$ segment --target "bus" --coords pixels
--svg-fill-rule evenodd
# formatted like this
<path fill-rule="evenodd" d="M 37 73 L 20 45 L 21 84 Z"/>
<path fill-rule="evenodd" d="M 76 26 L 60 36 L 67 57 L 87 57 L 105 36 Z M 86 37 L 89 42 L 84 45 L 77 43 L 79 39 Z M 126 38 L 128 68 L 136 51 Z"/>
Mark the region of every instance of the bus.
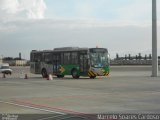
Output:
<path fill-rule="evenodd" d="M 50 74 L 57 76 L 58 78 L 62 78 L 66 75 L 72 75 L 72 77 L 76 79 L 80 77 L 81 76 L 87 76 L 91 78 L 95 78 L 97 76 L 108 76 L 110 71 L 110 60 L 108 50 L 105 48 L 89 48 L 69 47 L 64 47 L 62 48 L 56 48 L 52 50 L 41 50 L 43 51 L 32 50 L 30 54 L 30 72 L 36 74 L 42 74 L 42 77 L 45 78 Z"/>

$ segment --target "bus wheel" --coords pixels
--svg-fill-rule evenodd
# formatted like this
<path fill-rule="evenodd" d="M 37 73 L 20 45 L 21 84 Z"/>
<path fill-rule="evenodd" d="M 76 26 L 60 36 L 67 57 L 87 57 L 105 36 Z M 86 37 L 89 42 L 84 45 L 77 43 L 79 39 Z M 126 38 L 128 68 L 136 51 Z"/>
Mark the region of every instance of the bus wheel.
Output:
<path fill-rule="evenodd" d="M 48 76 L 46 69 L 42 69 L 42 72 L 41 73 L 43 78 L 47 78 Z"/>
<path fill-rule="evenodd" d="M 63 75 L 57 75 L 58 78 L 63 78 L 65 76 Z"/>
<path fill-rule="evenodd" d="M 75 69 L 73 69 L 71 73 L 73 78 L 78 79 L 79 78 L 78 71 Z"/>

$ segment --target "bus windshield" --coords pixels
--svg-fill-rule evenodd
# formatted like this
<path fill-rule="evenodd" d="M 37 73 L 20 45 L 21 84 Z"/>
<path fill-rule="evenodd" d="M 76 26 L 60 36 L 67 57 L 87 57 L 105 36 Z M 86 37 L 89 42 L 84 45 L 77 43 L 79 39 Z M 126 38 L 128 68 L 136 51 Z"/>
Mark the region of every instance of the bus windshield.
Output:
<path fill-rule="evenodd" d="M 94 48 L 96 49 L 92 49 L 91 48 L 90 53 L 91 67 L 100 68 L 104 67 L 109 64 L 109 57 L 108 53 L 106 49 L 102 49 Z"/>

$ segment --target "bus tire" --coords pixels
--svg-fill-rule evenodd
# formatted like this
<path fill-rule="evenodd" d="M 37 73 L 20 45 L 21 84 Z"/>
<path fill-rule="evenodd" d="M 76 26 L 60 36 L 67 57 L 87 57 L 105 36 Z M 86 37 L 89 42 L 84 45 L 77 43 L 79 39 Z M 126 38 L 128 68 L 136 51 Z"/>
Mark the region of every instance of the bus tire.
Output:
<path fill-rule="evenodd" d="M 43 78 L 47 78 L 48 76 L 47 72 L 45 68 L 43 68 L 41 72 Z"/>
<path fill-rule="evenodd" d="M 78 79 L 79 78 L 78 71 L 77 69 L 73 69 L 71 72 L 71 74 L 74 79 Z"/>

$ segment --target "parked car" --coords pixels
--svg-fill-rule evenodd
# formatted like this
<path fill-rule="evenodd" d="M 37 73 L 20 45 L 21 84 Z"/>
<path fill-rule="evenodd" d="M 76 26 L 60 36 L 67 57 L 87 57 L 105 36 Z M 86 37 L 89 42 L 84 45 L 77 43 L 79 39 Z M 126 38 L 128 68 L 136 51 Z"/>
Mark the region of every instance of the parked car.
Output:
<path fill-rule="evenodd" d="M 4 63 L 6 64 L 1 64 L 0 67 L 0 73 L 6 74 L 10 74 L 11 76 L 12 72 L 12 68 L 11 70 L 9 64 Z"/>

